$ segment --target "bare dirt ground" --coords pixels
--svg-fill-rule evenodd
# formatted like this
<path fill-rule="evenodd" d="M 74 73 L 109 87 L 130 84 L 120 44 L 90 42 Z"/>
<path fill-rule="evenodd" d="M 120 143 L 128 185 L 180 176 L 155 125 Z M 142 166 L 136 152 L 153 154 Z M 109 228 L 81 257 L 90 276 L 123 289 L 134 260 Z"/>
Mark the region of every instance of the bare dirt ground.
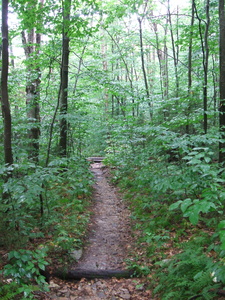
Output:
<path fill-rule="evenodd" d="M 116 192 L 114 187 L 109 185 L 106 177 L 107 171 L 102 168 L 102 163 L 94 163 L 92 166 L 92 171 L 95 176 L 96 182 L 94 186 L 94 193 L 93 197 L 94 201 L 93 210 L 93 216 L 90 228 L 90 233 L 87 245 L 82 258 L 77 265 L 78 268 L 95 269 L 99 269 L 103 270 L 110 269 L 116 269 L 124 267 L 124 254 L 127 250 L 128 243 L 130 235 L 129 220 L 129 212 Z"/>
<path fill-rule="evenodd" d="M 129 250 L 132 245 L 132 241 L 130 225 L 129 211 L 117 192 L 116 188 L 110 185 L 107 178 L 107 171 L 101 163 L 93 163 L 92 168 L 96 181 L 94 186 L 93 201 L 93 214 L 91 220 L 87 242 L 81 259 L 71 268 L 98 270 L 121 269 L 125 269 L 125 260 L 128 256 Z M 64 300 L 68 299 L 73 300 L 97 300 L 104 299 L 108 300 L 125 299 L 131 299 L 142 300 L 153 299 L 150 291 L 146 289 L 145 280 L 140 278 L 118 279 L 114 278 L 108 279 L 94 279 L 90 280 L 82 279 L 79 281 L 60 281 L 59 279 L 53 278 L 50 283 L 50 292 L 45 294 L 46 299 Z"/>

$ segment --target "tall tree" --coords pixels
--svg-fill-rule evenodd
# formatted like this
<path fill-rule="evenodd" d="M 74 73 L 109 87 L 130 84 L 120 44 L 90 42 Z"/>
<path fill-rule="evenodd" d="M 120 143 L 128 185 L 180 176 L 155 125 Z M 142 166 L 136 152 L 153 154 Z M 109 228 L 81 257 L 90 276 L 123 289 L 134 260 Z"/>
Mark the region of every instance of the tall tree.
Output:
<path fill-rule="evenodd" d="M 170 4 L 170 0 L 168 0 L 168 19 L 170 27 L 171 42 L 172 44 L 173 60 L 174 64 L 175 76 L 176 87 L 175 94 L 177 98 L 179 94 L 179 86 L 178 69 L 178 52 L 176 48 L 174 34 L 173 25 L 171 15 Z M 178 18 L 178 11 L 177 13 L 177 20 Z M 178 29 L 178 25 L 177 23 L 177 27 Z"/>
<path fill-rule="evenodd" d="M 219 119 L 220 123 L 221 141 L 219 145 L 219 162 L 224 164 L 225 160 L 225 17 L 224 0 L 219 0 L 219 18 L 220 38 L 220 100 L 219 113 L 220 111 Z"/>
<path fill-rule="evenodd" d="M 13 158 L 11 138 L 12 136 L 11 113 L 8 92 L 8 71 L 9 63 L 8 30 L 8 0 L 2 0 L 2 61 L 1 84 L 1 94 L 2 112 L 4 124 L 4 148 L 5 160 L 5 164 L 10 165 L 14 164 L 13 163 Z"/>
<path fill-rule="evenodd" d="M 38 162 L 39 150 L 40 123 L 40 110 L 39 106 L 40 98 L 40 90 L 41 74 L 39 60 L 39 56 L 41 40 L 41 32 L 42 24 L 40 24 L 40 18 L 37 16 L 40 15 L 39 9 L 42 8 L 44 0 L 36 0 L 22 7 L 21 7 L 30 17 L 34 21 L 27 20 L 27 16 L 22 20 L 24 29 L 22 31 L 22 42 L 24 49 L 26 60 L 27 81 L 26 84 L 26 95 L 27 117 L 30 125 L 28 131 L 29 143 L 29 147 L 28 151 L 29 155 L 29 158 L 35 162 Z"/>
<path fill-rule="evenodd" d="M 199 22 L 199 29 L 200 39 L 202 51 L 202 61 L 204 78 L 203 79 L 203 102 L 204 118 L 203 129 L 204 127 L 204 132 L 207 133 L 208 121 L 207 108 L 208 110 L 208 69 L 209 51 L 208 40 L 208 36 L 210 23 L 210 19 L 209 10 L 210 0 L 207 0 L 205 9 L 206 15 L 204 34 L 203 35 L 202 25 L 202 21 L 203 21 L 200 17 L 198 13 L 197 7 L 195 1 L 194 2 L 194 7 L 196 16 Z"/>
<path fill-rule="evenodd" d="M 146 96 L 150 111 L 150 118 L 151 120 L 153 116 L 152 105 L 150 99 L 150 94 L 148 81 L 145 64 L 144 50 L 143 39 L 143 30 L 142 26 L 143 18 L 139 17 L 138 16 L 139 28 L 139 35 L 140 45 L 141 63 L 142 69 L 144 81 L 145 87 Z"/>
<path fill-rule="evenodd" d="M 159 64 L 160 76 L 160 86 L 162 95 L 162 99 L 164 99 L 164 100 L 168 98 L 168 86 L 169 82 L 168 69 L 168 63 L 167 38 L 168 18 L 166 18 L 166 23 L 164 27 L 164 33 L 165 31 L 164 38 L 164 44 L 163 48 L 161 47 L 159 37 L 158 23 L 155 20 L 154 14 L 152 9 L 149 16 L 152 17 L 152 22 L 153 28 L 155 35 L 155 40 L 156 46 L 155 44 Z"/>
<path fill-rule="evenodd" d="M 190 132 L 189 116 L 191 111 L 191 105 L 192 87 L 192 61 L 193 43 L 193 35 L 194 17 L 194 0 L 192 0 L 191 16 L 190 33 L 189 43 L 188 54 L 188 91 L 189 101 L 187 111 L 187 120 L 186 129 L 186 133 L 189 134 Z"/>
<path fill-rule="evenodd" d="M 68 101 L 68 85 L 69 75 L 68 77 L 69 69 L 69 45 L 70 41 L 69 34 L 70 24 L 71 0 L 62 0 L 63 17 L 63 21 L 62 40 L 62 52 L 61 71 L 60 78 L 61 82 L 60 87 L 60 138 L 59 142 L 60 154 L 62 156 L 67 156 L 67 139 L 68 123 L 67 119 Z"/>

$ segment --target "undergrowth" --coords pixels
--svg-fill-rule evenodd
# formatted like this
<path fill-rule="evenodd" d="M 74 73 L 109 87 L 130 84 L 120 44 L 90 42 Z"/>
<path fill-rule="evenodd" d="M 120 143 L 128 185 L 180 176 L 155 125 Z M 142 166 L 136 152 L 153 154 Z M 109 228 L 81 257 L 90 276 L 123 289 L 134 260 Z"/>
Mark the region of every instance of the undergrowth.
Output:
<path fill-rule="evenodd" d="M 225 193 L 224 184 L 224 178 L 219 165 L 214 159 L 214 143 L 216 139 L 209 135 L 204 137 L 204 144 L 201 136 L 180 136 L 164 128 L 149 128 L 148 137 L 146 136 L 144 144 L 140 145 L 137 137 L 133 136 L 133 143 L 120 143 L 117 139 L 117 152 L 107 154 L 106 163 L 112 167 L 112 181 L 120 187 L 123 192 L 132 212 L 133 230 L 138 233 L 137 249 L 133 255 L 133 259 L 128 262 L 129 267 L 133 267 L 139 273 L 147 274 L 151 278 L 149 286 L 160 299 L 189 299 L 196 296 L 202 299 L 214 299 L 219 288 L 223 288 L 225 282 L 224 261 L 225 238 L 224 233 L 225 224 L 223 217 Z"/>
<path fill-rule="evenodd" d="M 23 297 L 32 299 L 32 293 L 38 289 L 45 289 L 45 278 L 40 274 L 40 270 L 44 271 L 47 264 L 54 264 L 54 268 L 61 264 L 68 264 L 72 258 L 69 253 L 82 247 L 85 233 L 90 214 L 88 208 L 90 200 L 92 181 L 93 176 L 89 169 L 89 165 L 86 161 L 81 159 L 72 158 L 67 160 L 63 159 L 61 161 L 57 160 L 51 162 L 48 167 L 38 167 L 28 163 L 18 166 L 14 166 L 14 175 L 7 183 L 3 183 L 2 188 L 10 194 L 10 201 L 5 201 L 2 206 L 0 225 L 0 244 L 1 250 L 9 253 L 1 263 L 3 269 L 2 274 L 6 279 L 11 281 L 1 286 L 1 299 L 13 299 L 14 295 L 22 293 Z M 12 284 L 12 290 L 9 294 L 9 288 Z M 40 287 L 35 287 L 34 283 Z"/>

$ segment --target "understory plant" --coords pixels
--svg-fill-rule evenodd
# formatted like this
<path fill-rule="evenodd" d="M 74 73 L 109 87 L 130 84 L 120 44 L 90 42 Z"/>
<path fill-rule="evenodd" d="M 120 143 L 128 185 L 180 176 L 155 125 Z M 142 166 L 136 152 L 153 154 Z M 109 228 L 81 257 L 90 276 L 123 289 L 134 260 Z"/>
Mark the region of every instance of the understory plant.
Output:
<path fill-rule="evenodd" d="M 6 284 L 1 288 L 0 293 L 2 293 L 2 299 L 12 299 L 17 294 L 23 294 L 24 298 L 34 299 L 32 293 L 40 289 L 43 290 L 48 290 L 45 277 L 41 273 L 45 271 L 45 268 L 48 263 L 46 260 L 46 249 L 42 248 L 43 249 L 37 249 L 33 251 L 25 249 L 14 250 L 8 253 L 8 263 L 4 267 L 2 274 L 4 276 Z M 14 291 L 14 295 L 7 289 L 8 283 L 12 287 Z M 7 298 L 10 296 L 12 298 Z"/>
<path fill-rule="evenodd" d="M 10 195 L 7 199 L 3 201 L 1 208 L 1 219 L 0 224 L 2 233 L 6 231 L 9 232 L 9 235 L 0 235 L 0 243 L 10 247 L 10 235 L 16 243 L 20 241 L 25 243 L 30 239 L 40 238 L 44 236 L 45 232 L 50 232 L 54 233 L 58 223 L 66 224 L 67 222 L 71 222 L 72 212 L 77 219 L 74 223 L 78 224 L 82 218 L 77 218 L 84 210 L 87 203 L 86 199 L 91 194 L 92 175 L 88 169 L 88 164 L 84 160 L 73 158 L 74 159 L 53 161 L 46 167 L 37 166 L 31 163 L 27 163 L 14 166 L 13 175 L 7 182 L 2 184 L 2 192 Z M 21 247 L 24 245 L 18 245 Z"/>
<path fill-rule="evenodd" d="M 153 293 L 160 295 L 160 299 L 168 300 L 169 299 L 190 299 L 193 297 L 197 296 L 202 299 L 213 299 L 215 296 L 218 289 L 221 285 L 217 280 L 213 272 L 214 263 L 213 258 L 207 256 L 204 251 L 200 246 L 194 246 L 193 243 L 184 245 L 185 249 L 180 253 L 179 253 L 172 258 L 168 260 L 161 261 L 155 264 L 156 266 L 156 270 L 155 277 L 158 282 L 155 282 L 156 286 Z"/>
<path fill-rule="evenodd" d="M 25 298 L 32 298 L 34 291 L 41 290 L 46 288 L 45 279 L 42 275 L 46 265 L 51 262 L 52 257 L 60 263 L 63 260 L 65 264 L 70 252 L 75 249 L 79 249 L 83 245 L 84 236 L 90 214 L 88 210 L 92 188 L 93 176 L 89 169 L 89 164 L 85 159 L 73 157 L 69 159 L 57 159 L 53 160 L 49 163 L 48 167 L 38 166 L 28 162 L 18 165 L 14 165 L 12 172 L 13 176 L 6 182 L 1 182 L 2 192 L 8 195 L 7 199 L 4 199 L 1 207 L 0 234 L 0 246 L 4 251 L 8 251 L 8 261 L 1 261 L 5 265 L 2 275 L 4 279 L 4 283 L 1 288 L 1 299 L 13 299 L 12 292 L 9 293 L 9 285 L 13 285 L 14 296 L 22 293 Z"/>
<path fill-rule="evenodd" d="M 124 192 L 131 209 L 134 228 L 139 230 L 138 246 L 146 250 L 140 251 L 140 269 L 144 262 L 150 266 L 152 282 L 154 282 L 155 293 L 163 299 L 188 299 L 197 295 L 203 299 L 213 299 L 218 289 L 222 287 L 225 281 L 223 261 L 224 261 L 224 232 L 225 224 L 223 220 L 224 204 L 225 200 L 224 177 L 222 170 L 216 159 L 215 144 L 219 142 L 215 134 L 188 136 L 190 135 L 180 135 L 161 126 L 149 127 L 145 132 L 133 131 L 132 141 L 124 143 L 125 136 L 117 141 L 117 152 L 107 154 L 106 162 L 112 167 L 112 180 L 119 185 Z M 141 135 L 143 139 L 141 145 L 138 139 Z M 138 257 L 135 261 L 135 266 L 138 262 Z"/>

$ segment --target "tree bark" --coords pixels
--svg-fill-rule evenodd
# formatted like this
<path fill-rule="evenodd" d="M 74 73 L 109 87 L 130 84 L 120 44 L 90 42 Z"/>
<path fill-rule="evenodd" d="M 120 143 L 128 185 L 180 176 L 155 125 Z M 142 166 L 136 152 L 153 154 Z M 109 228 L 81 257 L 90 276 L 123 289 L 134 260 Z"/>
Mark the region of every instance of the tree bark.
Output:
<path fill-rule="evenodd" d="M 69 36 L 69 26 L 70 16 L 71 4 L 71 0 L 67 0 L 63 1 L 63 21 L 62 44 L 62 54 L 61 71 L 60 78 L 61 76 L 60 93 L 60 135 L 59 144 L 60 154 L 63 158 L 67 156 L 67 139 L 68 123 L 67 119 L 68 101 L 68 83 L 69 61 L 69 45 L 70 41 Z"/>
<path fill-rule="evenodd" d="M 187 120 L 186 129 L 186 133 L 189 134 L 190 132 L 189 116 L 191 112 L 191 107 L 192 89 L 192 58 L 193 34 L 194 16 L 194 0 L 192 0 L 192 7 L 190 32 L 189 44 L 188 57 L 188 95 L 189 97 L 188 102 L 189 100 L 187 111 Z"/>
<path fill-rule="evenodd" d="M 173 57 L 174 66 L 175 74 L 176 91 L 175 96 L 178 97 L 179 95 L 179 86 L 178 69 L 178 53 L 176 52 L 176 48 L 175 43 L 173 30 L 172 25 L 171 13 L 170 8 L 170 0 L 168 0 L 168 19 L 170 27 L 170 32 L 172 45 Z"/>
<path fill-rule="evenodd" d="M 41 40 L 41 36 L 40 29 L 41 25 L 36 24 L 40 28 L 35 28 L 35 24 L 33 28 L 28 28 L 22 31 L 22 42 L 27 63 L 27 72 L 26 95 L 26 99 L 27 115 L 28 121 L 30 125 L 30 129 L 28 130 L 29 146 L 28 152 L 28 156 L 33 162 L 38 163 L 39 158 L 39 148 L 40 126 L 40 110 L 39 106 L 40 98 L 40 92 L 41 74 L 40 67 L 38 63 L 38 58 L 40 50 Z M 40 6 L 44 5 L 43 4 L 43 0 L 40 0 Z M 34 6 L 34 12 L 36 9 Z"/>
<path fill-rule="evenodd" d="M 206 17 L 207 21 L 206 22 L 204 38 L 204 44 L 205 52 L 203 65 L 204 67 L 204 80 L 203 93 L 204 111 L 204 132 L 207 133 L 208 121 L 208 117 L 207 113 L 208 105 L 208 67 L 209 51 L 208 40 L 208 35 L 210 23 L 209 8 L 210 1 L 208 0 L 207 0 L 206 7 Z"/>
<path fill-rule="evenodd" d="M 220 88 L 220 95 L 219 118 L 219 122 L 221 137 L 221 141 L 219 144 L 219 162 L 224 164 L 225 160 L 225 17 L 224 0 L 219 0 L 219 17 L 220 37 Z"/>
<path fill-rule="evenodd" d="M 152 21 L 153 29 L 155 34 L 156 46 L 156 51 L 158 59 L 160 72 L 160 83 L 162 98 L 164 102 L 168 97 L 169 78 L 168 73 L 168 60 L 167 39 L 168 18 L 166 19 L 166 23 L 164 27 L 164 39 L 163 44 L 164 42 L 163 48 L 160 44 L 159 38 L 158 25 L 154 20 L 153 10 L 150 14 L 153 18 L 153 23 Z M 164 114 L 164 119 L 165 121 L 168 116 L 168 112 L 163 111 L 163 116 Z"/>
<path fill-rule="evenodd" d="M 141 59 L 141 63 L 143 75 L 145 87 L 146 94 L 147 100 L 148 106 L 149 104 L 150 114 L 150 118 L 152 121 L 153 113 L 152 108 L 152 104 L 150 100 L 150 95 L 148 83 L 148 80 L 145 67 L 144 51 L 143 44 L 143 39 L 142 24 L 142 20 L 139 16 L 138 20 L 139 24 L 139 35 L 140 43 Z"/>
<path fill-rule="evenodd" d="M 202 57 L 203 57 L 202 61 L 204 77 L 203 82 L 203 106 L 204 114 L 203 116 L 204 118 L 203 127 L 205 135 L 207 133 L 208 125 L 207 111 L 208 105 L 207 100 L 208 102 L 208 94 L 207 96 L 208 88 L 207 86 L 208 82 L 208 60 L 209 54 L 208 39 L 208 35 L 210 23 L 209 8 L 210 0 L 207 0 L 206 7 L 206 13 L 205 32 L 203 37 L 202 26 L 202 21 L 198 14 L 198 13 L 195 1 L 193 2 L 196 16 L 199 22 L 199 31 L 201 43 L 202 53 Z"/>
<path fill-rule="evenodd" d="M 1 84 L 1 95 L 2 111 L 4 126 L 4 148 L 5 164 L 9 166 L 13 164 L 13 157 L 11 140 L 12 134 L 11 115 L 9 99 L 8 92 L 8 72 L 9 60 L 8 37 L 8 0 L 2 0 L 2 61 Z"/>

